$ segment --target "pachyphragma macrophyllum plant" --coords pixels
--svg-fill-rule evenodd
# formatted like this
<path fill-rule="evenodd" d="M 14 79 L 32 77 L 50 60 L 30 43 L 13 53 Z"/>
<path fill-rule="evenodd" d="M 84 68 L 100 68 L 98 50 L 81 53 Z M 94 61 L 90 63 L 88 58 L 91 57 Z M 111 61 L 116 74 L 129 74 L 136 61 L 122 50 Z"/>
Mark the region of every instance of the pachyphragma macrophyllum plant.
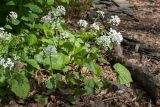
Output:
<path fill-rule="evenodd" d="M 122 34 L 111 28 L 105 30 L 101 23 L 96 20 L 92 24 L 81 18 L 77 23 L 80 29 L 84 29 L 76 32 L 70 31 L 65 23 L 65 19 L 63 17 L 66 13 L 66 9 L 62 5 L 55 8 L 51 8 L 49 12 L 38 18 L 38 21 L 33 21 L 31 28 L 21 28 L 19 33 L 12 34 L 7 32 L 7 28 L 0 27 L 0 47 L 2 51 L 0 53 L 0 77 L 3 79 L 0 79 L 0 84 L 3 84 L 0 89 L 7 88 L 17 96 L 21 98 L 27 97 L 31 89 L 32 78 L 37 81 L 37 88 L 44 88 L 48 91 L 60 91 L 63 95 L 67 94 L 69 97 L 79 95 L 84 95 L 94 93 L 98 91 L 105 86 L 106 82 L 106 77 L 103 72 L 102 68 L 99 66 L 98 62 L 105 64 L 106 60 L 102 55 L 101 51 L 110 51 L 112 48 L 114 43 L 120 44 L 122 42 L 123 38 Z M 123 66 L 119 64 L 114 68 L 122 68 L 126 75 L 122 75 L 122 73 L 119 73 L 119 78 L 121 83 L 126 83 L 131 82 L 131 78 L 128 72 Z M 11 22 L 17 20 L 23 24 L 21 20 L 16 12 L 11 11 L 9 14 L 7 26 L 17 25 Z M 119 16 L 112 16 L 109 24 L 117 26 L 120 22 Z M 104 18 L 104 11 L 97 11 L 98 18 Z M 26 23 L 25 24 L 30 25 Z"/>

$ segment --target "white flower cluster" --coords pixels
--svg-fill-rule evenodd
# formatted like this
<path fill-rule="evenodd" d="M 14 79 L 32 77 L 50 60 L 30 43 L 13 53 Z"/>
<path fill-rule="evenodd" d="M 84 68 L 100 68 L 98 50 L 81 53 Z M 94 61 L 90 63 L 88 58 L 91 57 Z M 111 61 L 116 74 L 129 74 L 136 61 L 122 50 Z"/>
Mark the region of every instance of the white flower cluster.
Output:
<path fill-rule="evenodd" d="M 123 37 L 121 33 L 116 31 L 117 30 L 115 30 L 111 28 L 110 29 L 109 35 L 112 40 L 112 42 L 117 42 L 119 44 L 123 41 Z"/>
<path fill-rule="evenodd" d="M 52 23 L 53 21 L 54 19 L 55 21 L 55 18 L 59 17 L 66 14 L 66 10 L 64 6 L 58 6 L 55 10 L 51 12 L 51 11 L 46 15 L 41 18 L 41 22 L 48 23 Z"/>
<path fill-rule="evenodd" d="M 99 31 L 100 29 L 99 25 L 97 23 L 93 23 L 91 26 L 91 28 L 93 28 L 95 30 Z"/>
<path fill-rule="evenodd" d="M 64 6 L 61 5 L 57 7 L 55 13 L 54 11 L 54 15 L 58 17 L 59 16 L 65 15 L 66 14 L 66 10 Z"/>
<path fill-rule="evenodd" d="M 60 25 L 60 24 L 63 20 L 60 19 L 60 16 L 65 15 L 66 12 L 65 7 L 61 6 L 58 6 L 55 10 L 51 11 L 46 15 L 42 17 L 40 21 L 44 23 L 50 23 L 52 28 L 53 29 L 54 29 Z"/>
<path fill-rule="evenodd" d="M 112 41 L 113 42 L 117 42 L 119 44 L 123 41 L 123 37 L 121 33 L 116 31 L 117 30 L 115 30 L 111 28 L 109 34 L 108 32 L 108 36 L 104 35 L 99 37 L 98 39 L 97 37 L 97 44 L 102 46 L 106 49 L 104 50 L 108 50 L 108 48 Z"/>
<path fill-rule="evenodd" d="M 47 47 L 42 50 L 45 52 L 46 56 L 49 56 L 54 54 L 57 53 L 57 48 L 56 47 L 52 45 L 48 45 Z"/>
<path fill-rule="evenodd" d="M 11 36 L 11 33 L 5 32 L 3 27 L 1 27 L 0 30 L 0 39 L 9 40 L 10 40 Z"/>
<path fill-rule="evenodd" d="M 49 13 L 41 18 L 41 22 L 46 23 L 52 22 L 52 12 L 49 12 Z"/>
<path fill-rule="evenodd" d="M 118 26 L 119 25 L 121 20 L 120 19 L 116 14 L 115 16 L 111 16 L 110 23 L 114 24 L 112 25 Z"/>
<path fill-rule="evenodd" d="M 71 32 L 67 31 L 63 31 L 61 32 L 60 33 L 60 37 L 58 38 L 63 39 L 67 39 L 74 36 L 73 35 Z"/>
<path fill-rule="evenodd" d="M 111 40 L 110 36 L 102 35 L 104 36 L 99 36 L 101 37 L 97 38 L 97 44 L 102 46 L 106 49 L 104 50 L 108 50 L 109 45 L 111 44 Z"/>
<path fill-rule="evenodd" d="M 4 31 L 5 29 L 2 27 L 0 27 L 0 31 Z"/>
<path fill-rule="evenodd" d="M 79 26 L 85 28 L 87 27 L 88 23 L 86 20 L 80 19 L 78 22 Z"/>
<path fill-rule="evenodd" d="M 9 68 L 11 71 L 14 66 L 14 64 L 12 60 L 10 59 L 12 58 L 7 58 L 7 60 L 3 59 L 5 58 L 0 57 L 0 65 L 4 67 L 2 68 Z"/>
<path fill-rule="evenodd" d="M 100 10 L 97 11 L 97 12 L 99 16 L 101 16 L 102 18 L 106 17 L 104 15 L 104 12 Z"/>
<path fill-rule="evenodd" d="M 12 19 L 17 19 L 18 17 L 17 13 L 12 11 L 11 11 L 9 15 Z"/>

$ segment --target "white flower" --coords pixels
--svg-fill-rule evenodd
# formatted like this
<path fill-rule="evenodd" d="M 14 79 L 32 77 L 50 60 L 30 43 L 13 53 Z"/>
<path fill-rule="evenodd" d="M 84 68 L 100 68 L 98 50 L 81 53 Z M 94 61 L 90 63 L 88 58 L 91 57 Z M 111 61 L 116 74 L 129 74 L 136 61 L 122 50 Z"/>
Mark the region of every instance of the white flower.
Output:
<path fill-rule="evenodd" d="M 66 10 L 64 6 L 60 5 L 60 7 L 59 5 L 53 13 L 55 17 L 58 17 L 66 14 Z"/>
<path fill-rule="evenodd" d="M 97 12 L 102 18 L 106 17 L 104 15 L 104 12 L 100 10 L 97 11 Z"/>
<path fill-rule="evenodd" d="M 99 36 L 101 37 L 97 38 L 97 43 L 98 45 L 102 45 L 105 49 L 106 50 L 108 50 L 109 45 L 111 44 L 111 40 L 110 36 L 102 35 L 104 36 Z"/>
<path fill-rule="evenodd" d="M 64 6 L 61 5 L 57 7 L 57 11 L 58 11 L 63 15 L 67 14 L 66 13 L 66 10 Z"/>
<path fill-rule="evenodd" d="M 0 31 L 4 31 L 4 28 L 2 27 L 0 27 Z"/>
<path fill-rule="evenodd" d="M 12 11 L 11 11 L 9 15 L 12 19 L 17 19 L 18 17 L 17 13 Z"/>
<path fill-rule="evenodd" d="M 53 54 L 57 53 L 57 51 L 56 47 L 52 45 L 48 45 L 45 49 L 44 47 L 44 51 L 47 56 L 53 55 Z"/>
<path fill-rule="evenodd" d="M 116 14 L 115 16 L 111 16 L 110 23 L 114 24 L 112 25 L 118 26 L 119 25 L 121 20 L 120 19 Z"/>
<path fill-rule="evenodd" d="M 123 41 L 123 37 L 121 33 L 116 31 L 117 30 L 112 29 L 111 27 L 110 29 L 109 36 L 110 36 L 113 42 L 117 42 L 119 44 Z"/>
<path fill-rule="evenodd" d="M 52 20 L 52 22 L 50 22 L 51 24 L 52 29 L 55 29 L 59 27 L 60 25 L 61 27 L 61 22 L 63 21 L 59 18 L 55 19 L 57 20 Z"/>
<path fill-rule="evenodd" d="M 88 23 L 86 20 L 80 19 L 78 22 L 79 26 L 85 28 L 87 27 Z"/>
<path fill-rule="evenodd" d="M 10 40 L 12 34 L 4 31 L 2 30 L 0 30 L 0 39 L 9 40 Z"/>
<path fill-rule="evenodd" d="M 50 22 L 52 19 L 51 15 L 49 13 L 48 15 L 44 16 L 41 18 L 41 22 L 46 23 Z"/>
<path fill-rule="evenodd" d="M 7 58 L 6 64 L 6 66 L 7 64 L 10 69 L 11 70 L 14 66 L 14 64 L 10 58 Z"/>
<path fill-rule="evenodd" d="M 60 33 L 60 37 L 61 39 L 65 39 L 69 38 L 72 34 L 67 31 L 62 31 L 64 32 Z"/>
<path fill-rule="evenodd" d="M 91 26 L 91 28 L 93 28 L 95 30 L 99 31 L 100 29 L 99 25 L 97 23 L 93 23 Z"/>
<path fill-rule="evenodd" d="M 0 65 L 4 67 L 2 68 L 7 68 L 7 67 L 11 70 L 14 66 L 14 62 L 10 59 L 12 58 L 7 58 L 7 60 L 3 59 L 5 58 L 0 57 Z"/>

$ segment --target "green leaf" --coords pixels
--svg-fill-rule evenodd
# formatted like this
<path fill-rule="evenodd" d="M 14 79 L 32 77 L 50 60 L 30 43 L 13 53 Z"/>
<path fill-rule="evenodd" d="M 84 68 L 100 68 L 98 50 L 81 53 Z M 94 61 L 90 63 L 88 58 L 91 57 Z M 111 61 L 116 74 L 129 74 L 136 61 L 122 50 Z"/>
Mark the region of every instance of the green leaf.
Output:
<path fill-rule="evenodd" d="M 58 54 L 55 54 L 49 57 L 44 60 L 44 63 L 51 66 L 53 70 L 54 69 L 57 70 L 61 70 L 64 66 L 70 62 L 70 58 L 68 56 L 61 53 L 56 53 Z"/>
<path fill-rule="evenodd" d="M 35 101 L 36 101 L 41 104 L 44 105 L 46 105 L 48 102 L 48 97 L 40 95 L 35 95 L 37 96 L 34 96 Z"/>
<path fill-rule="evenodd" d="M 52 84 L 51 80 L 49 80 L 45 82 L 46 87 L 49 89 L 53 89 L 54 87 L 53 82 Z"/>
<path fill-rule="evenodd" d="M 132 82 L 131 74 L 130 73 L 128 69 L 119 63 L 116 63 L 113 67 L 118 74 L 119 74 L 118 78 L 117 78 L 119 83 L 122 84 L 126 84 Z"/>
<path fill-rule="evenodd" d="M 43 1 L 45 0 L 37 0 L 38 3 L 43 4 Z"/>
<path fill-rule="evenodd" d="M 9 25 L 5 25 L 5 28 L 7 29 L 11 29 L 13 28 Z"/>
<path fill-rule="evenodd" d="M 14 1 L 10 1 L 5 4 L 7 5 L 15 5 L 15 2 Z"/>
<path fill-rule="evenodd" d="M 40 68 L 36 60 L 32 59 L 28 59 L 26 62 L 31 65 L 35 68 L 40 69 Z"/>
<path fill-rule="evenodd" d="M 38 6 L 34 4 L 28 3 L 29 4 L 25 4 L 24 7 L 28 7 L 31 11 L 38 13 L 39 13 L 43 12 L 41 8 Z"/>
<path fill-rule="evenodd" d="M 69 0 L 61 0 L 61 2 L 69 4 Z"/>
<path fill-rule="evenodd" d="M 20 21 L 16 19 L 12 19 L 11 22 L 13 25 L 17 25 L 21 22 Z"/>
<path fill-rule="evenodd" d="M 31 34 L 27 36 L 27 41 L 29 46 L 35 45 L 37 43 L 37 39 L 36 35 L 32 34 Z"/>
<path fill-rule="evenodd" d="M 77 63 L 80 65 L 86 67 L 91 71 L 93 72 L 98 76 L 102 75 L 101 74 L 101 68 L 96 64 L 92 61 L 86 60 L 84 60 Z"/>
<path fill-rule="evenodd" d="M 54 0 L 47 0 L 47 3 L 48 5 L 52 5 L 54 2 Z"/>
<path fill-rule="evenodd" d="M 24 74 L 20 73 L 16 73 L 11 77 L 13 78 L 9 80 L 9 84 L 12 92 L 14 92 L 16 96 L 21 97 L 26 97 L 28 94 L 30 90 L 30 86 L 29 82 L 27 78 Z"/>
<path fill-rule="evenodd" d="M 0 88 L 0 97 L 4 96 L 3 97 L 7 94 L 7 93 L 5 89 L 4 88 Z"/>
<path fill-rule="evenodd" d="M 94 92 L 95 83 L 93 79 L 88 79 L 84 81 L 85 87 L 84 86 L 86 93 L 84 94 L 90 94 Z"/>
<path fill-rule="evenodd" d="M 44 57 L 43 52 L 39 52 L 41 53 L 35 55 L 34 58 L 37 62 L 42 64 L 43 62 L 43 55 Z"/>

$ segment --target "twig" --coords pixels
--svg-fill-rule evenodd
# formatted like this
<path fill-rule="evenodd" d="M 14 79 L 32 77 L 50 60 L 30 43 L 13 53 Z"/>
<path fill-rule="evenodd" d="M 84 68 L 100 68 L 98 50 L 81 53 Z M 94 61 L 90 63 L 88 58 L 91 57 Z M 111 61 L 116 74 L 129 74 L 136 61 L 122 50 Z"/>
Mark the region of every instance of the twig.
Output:
<path fill-rule="evenodd" d="M 114 97 L 108 98 L 106 99 L 101 100 L 103 101 L 108 101 L 112 100 L 117 99 L 120 97 L 118 96 Z"/>

